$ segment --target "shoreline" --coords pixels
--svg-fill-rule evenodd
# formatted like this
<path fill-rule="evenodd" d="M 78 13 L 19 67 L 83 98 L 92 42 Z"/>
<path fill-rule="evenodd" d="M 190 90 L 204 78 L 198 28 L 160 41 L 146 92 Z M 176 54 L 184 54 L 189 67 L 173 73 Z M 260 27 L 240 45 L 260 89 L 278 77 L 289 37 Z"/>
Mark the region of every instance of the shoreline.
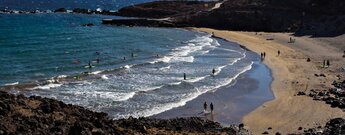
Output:
<path fill-rule="evenodd" d="M 149 117 L 164 119 L 169 119 L 179 117 L 198 117 L 220 123 L 222 126 L 227 126 L 235 124 L 237 125 L 242 123 L 241 121 L 242 117 L 249 113 L 262 104 L 273 99 L 273 93 L 270 88 L 272 77 L 270 69 L 260 61 L 258 57 L 254 52 L 250 51 L 251 52 L 247 52 L 247 57 L 251 57 L 254 62 L 251 69 L 238 76 L 234 81 L 227 85 L 205 93 L 192 100 L 187 102 L 186 105 L 174 108 L 158 114 Z M 202 104 L 206 101 L 208 105 L 212 102 L 215 107 L 213 115 L 207 113 L 203 113 Z M 252 84 L 249 86 L 245 84 Z M 223 42 L 229 42 L 224 40 Z"/>
<path fill-rule="evenodd" d="M 302 51 L 291 48 L 275 41 L 266 40 L 264 36 L 252 34 L 255 32 L 238 32 L 217 30 L 206 28 L 192 28 L 196 30 L 210 33 L 214 32 L 215 36 L 237 43 L 244 46 L 254 52 L 258 54 L 265 51 L 267 54 L 266 58 L 263 63 L 269 67 L 272 71 L 273 79 L 271 86 L 275 99 L 272 100 L 265 103 L 250 113 L 245 116 L 242 120 L 249 130 L 255 134 L 260 134 L 264 132 L 269 128 L 273 128 L 268 133 L 274 133 L 278 132 L 284 134 L 291 133 L 299 128 L 299 127 L 308 128 L 324 125 L 330 119 L 336 117 L 345 117 L 345 113 L 341 109 L 333 108 L 323 102 L 311 100 L 312 98 L 305 96 L 296 96 L 298 91 L 305 88 L 312 89 L 320 88 L 320 81 L 329 81 L 332 76 L 327 75 L 331 77 L 325 79 L 321 79 L 313 77 L 314 73 L 320 73 L 321 71 L 315 67 L 315 64 L 311 62 L 306 62 L 307 58 Z M 278 49 L 283 53 L 278 57 L 277 54 Z M 325 84 L 321 86 L 328 86 L 331 84 Z"/>

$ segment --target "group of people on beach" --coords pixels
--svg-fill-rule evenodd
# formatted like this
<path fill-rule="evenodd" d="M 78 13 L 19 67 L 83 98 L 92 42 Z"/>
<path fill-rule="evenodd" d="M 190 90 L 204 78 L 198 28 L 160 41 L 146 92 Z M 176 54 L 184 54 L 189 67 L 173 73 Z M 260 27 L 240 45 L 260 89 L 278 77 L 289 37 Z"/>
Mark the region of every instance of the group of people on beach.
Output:
<path fill-rule="evenodd" d="M 330 61 L 328 60 L 323 60 L 323 64 L 322 67 L 325 68 L 329 67 L 330 65 Z"/>
<path fill-rule="evenodd" d="M 294 43 L 295 41 L 295 39 L 291 37 L 290 38 L 289 43 Z"/>
<path fill-rule="evenodd" d="M 207 106 L 208 106 L 206 101 L 205 101 L 203 106 L 204 108 L 204 113 L 208 112 L 207 111 Z M 213 113 L 213 111 L 214 107 L 212 102 L 211 101 L 210 106 L 211 113 Z"/>
<path fill-rule="evenodd" d="M 264 60 L 266 56 L 266 52 L 261 52 L 261 60 L 263 61 Z M 281 51 L 279 49 L 277 52 L 277 56 L 279 57 L 281 53 Z"/>

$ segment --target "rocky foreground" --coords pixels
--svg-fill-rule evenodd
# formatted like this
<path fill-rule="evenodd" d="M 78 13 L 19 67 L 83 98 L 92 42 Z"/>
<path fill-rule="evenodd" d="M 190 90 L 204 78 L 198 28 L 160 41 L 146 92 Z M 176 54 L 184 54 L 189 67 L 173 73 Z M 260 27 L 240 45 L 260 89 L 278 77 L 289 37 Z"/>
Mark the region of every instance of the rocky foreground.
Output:
<path fill-rule="evenodd" d="M 227 134 L 234 135 L 238 133 L 238 128 L 234 126 L 230 127 L 223 127 L 218 123 L 194 117 L 190 118 L 179 118 L 166 120 L 162 120 L 150 118 L 132 118 L 116 120 L 113 120 L 105 113 L 94 112 L 79 106 L 68 104 L 52 99 L 37 97 L 26 97 L 22 95 L 15 95 L 0 91 L 0 135 L 13 134 L 71 134 L 75 135 L 82 134 L 186 134 L 184 133 L 193 134 Z"/>
<path fill-rule="evenodd" d="M 84 134 L 226 134 L 233 135 L 240 134 L 245 135 L 250 133 L 243 128 L 243 123 L 238 126 L 223 127 L 218 123 L 195 117 L 187 118 L 178 118 L 165 120 L 150 118 L 133 118 L 131 117 L 127 119 L 113 120 L 105 113 L 99 112 L 94 112 L 79 106 L 68 104 L 52 99 L 35 96 L 31 97 L 26 97 L 22 95 L 15 95 L 0 91 L 0 135 L 15 134 L 71 134 L 75 135 Z M 345 134 L 345 119 L 341 118 L 337 118 L 329 121 L 325 127 L 318 127 L 297 132 L 297 134 L 317 134 L 330 135 Z M 277 134 L 281 134 L 278 131 Z"/>
<path fill-rule="evenodd" d="M 303 35 L 308 34 L 315 36 L 333 36 L 340 35 L 345 33 L 345 7 L 345 1 L 341 0 L 219 0 L 218 3 L 222 3 L 219 7 L 215 7 L 216 3 L 212 2 L 168 1 L 162 1 L 146 3 L 122 8 L 115 14 L 121 16 L 136 17 L 155 18 L 166 19 L 153 21 L 137 20 L 114 20 L 113 22 L 105 21 L 106 25 L 107 24 L 138 26 L 171 27 L 205 27 L 209 28 L 230 30 L 249 31 L 282 32 L 296 32 L 296 35 Z"/>

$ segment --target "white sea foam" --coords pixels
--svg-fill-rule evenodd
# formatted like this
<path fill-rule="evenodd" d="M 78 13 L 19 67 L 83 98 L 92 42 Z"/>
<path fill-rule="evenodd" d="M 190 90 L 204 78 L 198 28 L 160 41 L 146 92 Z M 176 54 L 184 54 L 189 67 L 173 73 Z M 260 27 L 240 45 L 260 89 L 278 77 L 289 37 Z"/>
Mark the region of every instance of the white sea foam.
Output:
<path fill-rule="evenodd" d="M 171 82 L 173 83 L 169 83 L 169 85 L 179 85 L 183 82 Z"/>
<path fill-rule="evenodd" d="M 53 88 L 59 87 L 63 85 L 63 84 L 50 83 L 45 85 L 39 86 L 37 86 L 30 89 L 30 90 L 34 90 L 38 89 L 47 90 Z"/>
<path fill-rule="evenodd" d="M 176 62 L 187 62 L 191 63 L 194 62 L 194 57 L 192 56 L 188 56 L 186 57 L 174 57 L 169 61 Z"/>
<path fill-rule="evenodd" d="M 129 93 L 128 93 L 120 95 L 120 94 L 117 96 L 116 97 L 114 100 L 115 101 L 125 101 L 130 99 L 134 97 L 135 93 L 136 92 L 131 92 Z"/>
<path fill-rule="evenodd" d="M 214 44 L 217 46 L 220 46 L 219 42 L 216 40 L 214 40 Z"/>
<path fill-rule="evenodd" d="M 159 68 L 159 70 L 165 70 L 170 69 L 171 65 L 168 66 Z"/>
<path fill-rule="evenodd" d="M 245 72 L 251 69 L 252 68 L 253 62 L 251 62 L 251 64 L 245 67 L 238 73 L 233 77 L 229 78 L 223 83 L 213 88 L 213 89 L 217 89 L 224 86 L 228 85 L 235 79 L 240 75 Z"/>
<path fill-rule="evenodd" d="M 194 62 L 194 57 L 190 54 L 197 52 L 204 54 L 208 53 L 211 50 L 209 49 L 214 49 L 214 47 L 219 45 L 219 43 L 215 40 L 212 39 L 210 35 L 205 35 L 207 36 L 196 37 L 196 38 L 189 41 L 188 41 L 186 46 L 183 46 L 172 49 L 172 52 L 168 54 L 168 55 L 158 59 L 155 61 L 149 62 L 152 64 L 156 63 L 160 61 L 165 63 L 184 62 L 190 62 L 190 63 Z M 215 44 L 213 45 L 212 43 L 214 42 Z"/>
<path fill-rule="evenodd" d="M 95 71 L 93 72 L 89 73 L 95 75 L 96 75 L 102 72 L 103 71 Z"/>
<path fill-rule="evenodd" d="M 79 81 L 75 83 L 78 83 L 76 85 L 82 86 L 83 85 L 91 85 L 92 83 L 93 82 L 83 81 Z"/>
<path fill-rule="evenodd" d="M 143 88 L 139 91 L 145 91 L 145 92 L 154 90 L 162 88 L 164 85 L 160 85 L 162 86 L 156 86 L 147 88 Z"/>
<path fill-rule="evenodd" d="M 76 96 L 82 96 L 88 98 L 94 98 L 109 99 L 113 101 L 125 101 L 131 98 L 135 95 L 135 92 L 124 93 L 116 92 L 112 92 L 96 91 L 78 91 L 73 93 Z"/>
<path fill-rule="evenodd" d="M 101 78 L 105 80 L 109 79 L 106 75 L 102 75 Z"/>
<path fill-rule="evenodd" d="M 57 76 L 58 79 L 65 78 L 68 76 L 66 75 L 61 75 Z"/>
<path fill-rule="evenodd" d="M 134 65 L 125 65 L 124 68 L 128 69 L 132 67 Z"/>
<path fill-rule="evenodd" d="M 19 84 L 19 82 L 13 82 L 15 83 L 11 83 L 3 84 L 6 86 L 10 86 Z"/>
<path fill-rule="evenodd" d="M 218 75 L 222 70 L 224 68 L 229 65 L 224 65 L 216 68 L 216 73 L 215 71 L 214 75 Z"/>
<path fill-rule="evenodd" d="M 210 75 L 206 75 L 208 76 L 198 77 L 197 77 L 190 79 L 184 80 L 187 82 L 192 82 L 192 83 L 200 81 L 204 79 Z"/>
<path fill-rule="evenodd" d="M 169 63 L 171 59 L 171 57 L 164 56 L 164 57 L 158 59 L 158 61 L 161 61 L 165 63 Z"/>

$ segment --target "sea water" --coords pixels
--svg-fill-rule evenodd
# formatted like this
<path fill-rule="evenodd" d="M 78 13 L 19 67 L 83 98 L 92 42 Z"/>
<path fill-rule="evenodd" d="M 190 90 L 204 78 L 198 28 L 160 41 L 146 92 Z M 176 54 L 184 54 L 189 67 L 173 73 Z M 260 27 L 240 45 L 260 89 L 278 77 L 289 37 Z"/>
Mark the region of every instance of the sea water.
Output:
<path fill-rule="evenodd" d="M 182 29 L 172 28 L 120 27 L 101 24 L 101 20 L 107 18 L 117 18 L 109 16 L 56 13 L 48 14 L 0 14 L 0 86 L 4 87 L 26 84 L 23 91 L 14 88 L 6 89 L 14 93 L 24 94 L 28 96 L 36 95 L 61 100 L 67 103 L 83 106 L 92 110 L 106 112 L 114 119 L 132 117 L 151 116 L 181 106 L 203 94 L 231 84 L 242 74 L 252 69 L 253 62 L 259 60 L 253 55 L 248 55 L 248 51 L 242 48 L 238 44 L 214 38 L 210 34 Z M 92 23 L 96 26 L 89 27 L 81 26 L 87 23 Z M 216 71 L 213 75 L 212 70 Z M 186 79 L 183 78 L 186 73 Z"/>

